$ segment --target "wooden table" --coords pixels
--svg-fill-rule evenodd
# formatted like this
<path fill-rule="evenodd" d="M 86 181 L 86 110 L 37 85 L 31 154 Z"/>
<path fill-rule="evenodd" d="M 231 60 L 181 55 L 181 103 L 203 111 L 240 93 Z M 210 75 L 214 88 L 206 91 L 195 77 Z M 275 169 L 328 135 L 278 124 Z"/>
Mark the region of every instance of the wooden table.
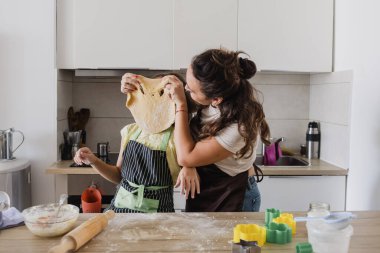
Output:
<path fill-rule="evenodd" d="M 253 223 L 262 225 L 264 221 L 264 213 L 177 213 L 173 214 L 117 214 L 105 230 L 79 250 L 78 252 L 219 252 L 231 252 L 231 246 L 229 242 L 232 238 L 234 225 L 241 223 Z M 366 211 L 364 212 L 355 212 L 358 216 L 352 223 L 354 230 L 354 234 L 351 239 L 350 253 L 380 253 L 380 211 Z M 59 243 L 60 238 L 40 238 L 31 234 L 25 226 L 0 231 L 0 252 L 47 252 L 49 248 Z M 294 253 L 296 244 L 300 242 L 307 242 L 307 232 L 304 223 L 297 223 L 297 232 L 290 244 L 279 245 L 266 243 L 261 252 Z M 93 214 L 81 214 L 78 221 L 77 225 L 91 217 Z M 292 212 L 296 216 L 303 216 L 305 212 Z"/>

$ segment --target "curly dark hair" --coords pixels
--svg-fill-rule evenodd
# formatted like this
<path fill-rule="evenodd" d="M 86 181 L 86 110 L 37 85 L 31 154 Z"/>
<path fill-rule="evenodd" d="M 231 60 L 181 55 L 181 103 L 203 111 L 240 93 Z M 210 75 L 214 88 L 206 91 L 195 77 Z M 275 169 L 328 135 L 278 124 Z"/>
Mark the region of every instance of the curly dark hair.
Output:
<path fill-rule="evenodd" d="M 263 143 L 269 144 L 270 130 L 265 118 L 262 104 L 258 101 L 257 94 L 257 90 L 252 86 L 248 80 L 254 76 L 257 70 L 254 62 L 246 58 L 242 58 L 238 55 L 245 53 L 241 51 L 234 52 L 223 49 L 210 49 L 194 57 L 191 64 L 194 77 L 201 82 L 201 90 L 207 98 L 216 98 L 220 97 L 224 99 L 218 106 L 221 114 L 219 118 L 210 123 L 206 124 L 201 123 L 201 109 L 198 110 L 196 116 L 191 120 L 190 127 L 193 138 L 198 141 L 211 136 L 216 136 L 218 132 L 232 124 L 237 122 L 239 132 L 244 139 L 245 145 L 237 154 L 238 158 L 251 156 L 259 134 Z"/>

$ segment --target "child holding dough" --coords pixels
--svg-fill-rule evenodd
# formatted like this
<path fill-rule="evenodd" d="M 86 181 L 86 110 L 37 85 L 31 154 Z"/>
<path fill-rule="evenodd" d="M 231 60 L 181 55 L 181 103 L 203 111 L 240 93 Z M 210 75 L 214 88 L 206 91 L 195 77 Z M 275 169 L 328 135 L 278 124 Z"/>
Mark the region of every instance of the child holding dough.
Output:
<path fill-rule="evenodd" d="M 174 212 L 173 195 L 173 185 L 178 175 L 180 168 L 177 162 L 173 137 L 173 125 L 175 114 L 175 106 L 164 89 L 162 78 L 149 79 L 142 76 L 134 76 L 133 79 L 135 83 L 128 93 L 127 106 L 131 111 L 136 123 L 125 126 L 121 131 L 122 138 L 119 156 L 116 166 L 106 164 L 94 155 L 89 148 L 80 148 L 73 159 L 77 164 L 89 164 L 94 168 L 105 178 L 118 185 L 117 191 L 108 208 L 117 212 Z M 177 75 L 178 79 L 182 77 Z"/>

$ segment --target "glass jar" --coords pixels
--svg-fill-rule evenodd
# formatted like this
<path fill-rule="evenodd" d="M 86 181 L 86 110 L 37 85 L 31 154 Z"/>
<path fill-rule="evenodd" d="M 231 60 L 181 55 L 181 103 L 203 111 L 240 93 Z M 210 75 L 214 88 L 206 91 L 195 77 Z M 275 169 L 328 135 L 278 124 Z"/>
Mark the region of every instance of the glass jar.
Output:
<path fill-rule="evenodd" d="M 330 206 L 328 203 L 318 202 L 311 202 L 309 206 L 309 210 L 307 214 L 308 217 L 322 217 L 326 216 L 330 214 Z"/>
<path fill-rule="evenodd" d="M 353 233 L 353 229 L 351 225 L 341 229 L 335 226 L 337 224 L 327 224 L 322 220 L 310 220 L 306 222 L 306 226 L 308 234 L 308 240 L 311 245 L 312 243 L 313 252 L 330 253 L 349 253 L 349 248 L 350 240 Z M 310 217 L 322 217 L 326 216 L 330 214 L 330 206 L 328 203 L 314 202 L 310 203 L 309 210 L 307 216 Z"/>

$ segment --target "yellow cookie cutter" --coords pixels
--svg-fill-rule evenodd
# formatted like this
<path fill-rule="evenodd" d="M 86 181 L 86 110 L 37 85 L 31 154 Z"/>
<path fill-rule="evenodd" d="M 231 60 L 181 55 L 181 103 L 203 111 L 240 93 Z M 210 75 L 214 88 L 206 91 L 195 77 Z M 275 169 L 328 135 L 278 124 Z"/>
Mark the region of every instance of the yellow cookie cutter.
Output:
<path fill-rule="evenodd" d="M 234 235 L 233 242 L 235 243 L 239 243 L 241 239 L 242 240 L 251 242 L 252 241 L 257 241 L 258 246 L 262 247 L 265 244 L 266 240 L 266 228 L 255 224 L 237 224 L 234 228 Z"/>
<path fill-rule="evenodd" d="M 295 234 L 296 232 L 296 221 L 294 221 L 293 214 L 287 213 L 283 213 L 278 217 L 273 219 L 272 221 L 276 223 L 283 223 L 288 225 L 292 230 L 292 234 Z"/>

